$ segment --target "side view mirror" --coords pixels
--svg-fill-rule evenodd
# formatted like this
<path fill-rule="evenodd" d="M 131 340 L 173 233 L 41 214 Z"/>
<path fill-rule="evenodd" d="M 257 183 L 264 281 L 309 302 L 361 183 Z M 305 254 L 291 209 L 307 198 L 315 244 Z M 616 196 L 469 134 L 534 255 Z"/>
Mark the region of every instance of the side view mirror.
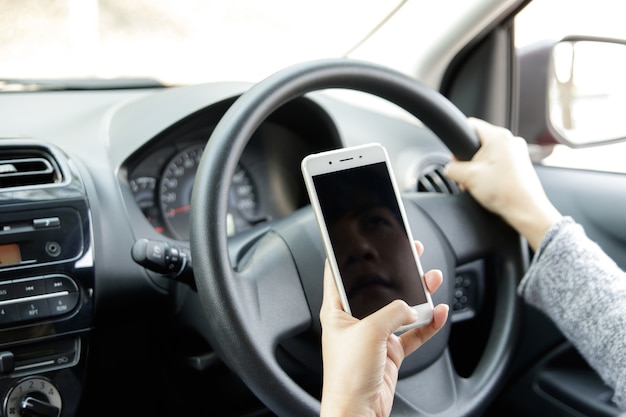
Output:
<path fill-rule="evenodd" d="M 553 46 L 548 76 L 547 99 L 548 127 L 558 140 L 572 147 L 584 147 L 618 141 L 626 140 L 626 41 L 612 39 L 581 37 L 567 37 Z"/>

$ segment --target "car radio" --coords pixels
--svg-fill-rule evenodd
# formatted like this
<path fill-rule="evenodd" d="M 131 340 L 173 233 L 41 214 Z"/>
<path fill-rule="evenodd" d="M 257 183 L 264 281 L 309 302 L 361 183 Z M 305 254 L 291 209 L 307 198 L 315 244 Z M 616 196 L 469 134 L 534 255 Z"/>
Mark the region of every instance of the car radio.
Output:
<path fill-rule="evenodd" d="M 77 259 L 83 252 L 83 234 L 81 218 L 79 214 L 75 209 L 68 207 L 60 207 L 47 210 L 23 211 L 3 214 L 0 224 L 0 271 L 33 265 L 40 265 L 49 263 Z"/>

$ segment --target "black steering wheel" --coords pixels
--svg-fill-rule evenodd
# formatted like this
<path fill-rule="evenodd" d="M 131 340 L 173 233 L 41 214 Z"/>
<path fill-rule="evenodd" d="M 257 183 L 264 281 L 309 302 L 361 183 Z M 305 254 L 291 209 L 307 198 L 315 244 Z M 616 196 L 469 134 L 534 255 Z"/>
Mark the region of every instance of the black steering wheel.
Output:
<path fill-rule="evenodd" d="M 407 110 L 432 130 L 459 159 L 469 159 L 479 147 L 477 137 L 462 113 L 439 93 L 400 73 L 369 63 L 347 59 L 333 59 L 309 62 L 288 68 L 255 85 L 232 105 L 214 130 L 199 164 L 191 202 L 191 247 L 196 286 L 210 326 L 213 347 L 225 362 L 272 412 L 280 416 L 319 415 L 319 399 L 321 359 L 319 352 L 319 309 L 321 304 L 324 252 L 312 209 L 306 207 L 285 218 L 234 239 L 227 239 L 226 220 L 230 181 L 244 148 L 259 125 L 283 104 L 314 91 L 334 88 L 351 89 L 379 96 Z M 484 210 L 467 194 L 450 195 L 414 193 L 403 197 L 414 235 L 424 243 L 426 249 L 422 262 L 426 269 L 437 267 L 443 271 L 444 283 L 432 298 L 435 303 L 453 303 L 454 283 L 459 267 L 470 262 L 482 262 L 495 275 L 492 322 L 479 360 L 470 375 L 461 376 L 455 369 L 449 346 L 450 320 L 443 330 L 402 364 L 392 415 L 460 416 L 478 413 L 495 394 L 509 362 L 515 342 L 518 301 L 515 290 L 528 258 L 521 237 L 495 216 Z M 310 373 L 294 370 L 310 368 Z"/>

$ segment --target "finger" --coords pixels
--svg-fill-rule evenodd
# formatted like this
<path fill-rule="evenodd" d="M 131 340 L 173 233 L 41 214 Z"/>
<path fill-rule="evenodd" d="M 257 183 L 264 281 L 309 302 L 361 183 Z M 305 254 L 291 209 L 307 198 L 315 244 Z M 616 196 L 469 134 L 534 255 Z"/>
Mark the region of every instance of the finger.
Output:
<path fill-rule="evenodd" d="M 484 144 L 484 141 L 488 140 L 493 134 L 495 129 L 499 128 L 481 119 L 471 117 L 467 119 L 476 132 L 479 140 L 481 144 Z M 491 131 L 492 135 L 486 134 Z"/>
<path fill-rule="evenodd" d="M 432 328 L 437 332 L 444 326 L 448 316 L 449 312 L 449 306 L 446 304 L 438 304 L 433 310 L 433 319 L 431 323 Z"/>
<path fill-rule="evenodd" d="M 495 125 L 480 119 L 474 118 L 468 118 L 469 121 L 473 126 L 476 131 L 480 141 L 483 145 L 487 142 L 495 140 L 499 140 L 510 139 L 514 137 L 513 133 L 508 129 L 504 127 Z"/>
<path fill-rule="evenodd" d="M 415 241 L 415 246 L 419 257 L 421 257 L 424 251 L 424 247 L 422 243 L 419 241 Z"/>
<path fill-rule="evenodd" d="M 467 178 L 467 171 L 470 166 L 470 162 L 464 161 L 451 161 L 446 164 L 444 168 L 444 175 L 450 179 L 458 183 L 462 190 L 464 190 L 463 179 Z"/>
<path fill-rule="evenodd" d="M 334 279 L 330 266 L 329 261 L 326 259 L 324 267 L 323 282 L 323 297 L 320 315 L 325 314 L 332 310 L 337 309 L 342 309 L 340 298 Z"/>
<path fill-rule="evenodd" d="M 444 326 L 448 316 L 449 306 L 445 304 L 438 304 L 433 310 L 433 319 L 428 325 L 418 328 L 410 330 L 400 335 L 399 338 L 404 350 L 405 356 L 409 355 L 420 347 L 431 338 Z"/>
<path fill-rule="evenodd" d="M 424 280 L 426 284 L 427 289 L 432 295 L 439 288 L 443 281 L 443 275 L 441 271 L 437 269 L 432 269 L 434 270 L 430 270 L 424 274 Z"/>
<path fill-rule="evenodd" d="M 401 326 L 410 324 L 418 318 L 416 311 L 410 307 L 407 303 L 402 300 L 397 299 L 386 305 L 363 319 L 362 320 L 369 326 L 377 328 L 377 334 L 384 335 L 387 337 L 397 330 Z"/>

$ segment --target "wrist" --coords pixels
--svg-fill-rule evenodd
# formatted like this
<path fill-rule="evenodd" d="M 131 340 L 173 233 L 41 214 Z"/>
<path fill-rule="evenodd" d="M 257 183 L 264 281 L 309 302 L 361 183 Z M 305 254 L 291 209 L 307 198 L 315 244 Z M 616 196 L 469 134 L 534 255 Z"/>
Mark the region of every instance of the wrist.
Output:
<path fill-rule="evenodd" d="M 331 382 L 324 381 L 322 393 L 321 404 L 320 417 L 377 417 L 373 407 L 368 403 L 367 399 L 356 393 L 352 393 L 343 386 L 336 386 L 334 390 Z"/>
<path fill-rule="evenodd" d="M 556 222 L 562 218 L 562 214 L 548 201 L 529 207 L 524 210 L 522 205 L 518 206 L 523 209 L 508 212 L 504 219 L 528 241 L 529 245 L 533 251 L 537 250 L 543 238 L 548 231 Z"/>
<path fill-rule="evenodd" d="M 344 403 L 343 401 L 335 401 L 329 398 L 322 397 L 320 417 L 367 417 L 374 416 L 372 410 L 362 409 L 362 406 L 358 406 L 351 404 Z"/>

